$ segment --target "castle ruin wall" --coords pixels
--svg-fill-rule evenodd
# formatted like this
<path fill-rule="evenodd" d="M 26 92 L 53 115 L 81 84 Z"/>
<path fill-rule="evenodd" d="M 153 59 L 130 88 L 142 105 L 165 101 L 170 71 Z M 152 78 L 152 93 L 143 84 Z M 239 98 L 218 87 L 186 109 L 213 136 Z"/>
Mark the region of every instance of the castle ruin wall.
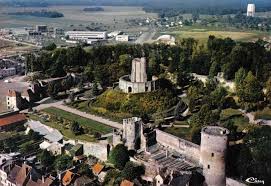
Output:
<path fill-rule="evenodd" d="M 177 137 L 162 131 L 158 129 L 156 129 L 156 139 L 158 143 L 164 146 L 172 149 L 183 155 L 197 164 L 199 164 L 200 158 L 200 146 L 198 145 L 183 139 Z"/>

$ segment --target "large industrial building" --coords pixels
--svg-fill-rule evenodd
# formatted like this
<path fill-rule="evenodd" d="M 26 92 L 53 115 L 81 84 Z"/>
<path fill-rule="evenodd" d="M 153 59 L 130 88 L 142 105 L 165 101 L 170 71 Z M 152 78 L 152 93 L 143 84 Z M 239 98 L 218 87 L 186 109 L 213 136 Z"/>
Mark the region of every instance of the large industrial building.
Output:
<path fill-rule="evenodd" d="M 103 40 L 107 39 L 107 33 L 105 32 L 86 31 L 68 31 L 67 33 L 66 31 L 66 36 L 68 36 L 70 40 L 78 40 L 82 41 L 95 40 Z"/>
<path fill-rule="evenodd" d="M 250 17 L 254 17 L 255 15 L 255 4 L 248 4 L 247 9 L 247 16 Z"/>

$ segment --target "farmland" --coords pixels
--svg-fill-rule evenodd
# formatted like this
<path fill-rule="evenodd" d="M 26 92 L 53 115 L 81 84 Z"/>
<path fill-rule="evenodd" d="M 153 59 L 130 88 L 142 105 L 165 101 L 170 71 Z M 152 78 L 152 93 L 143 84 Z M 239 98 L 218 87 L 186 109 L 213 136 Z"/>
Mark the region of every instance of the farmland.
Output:
<path fill-rule="evenodd" d="M 72 29 L 78 27 L 82 26 L 87 27 L 85 26 L 95 25 L 104 26 L 104 29 L 110 30 L 119 29 L 125 30 L 126 29 L 131 29 L 124 23 L 131 19 L 144 18 L 156 18 L 158 14 L 152 13 L 147 13 L 143 11 L 141 7 L 119 7 L 117 6 L 113 7 L 109 6 L 103 7 L 104 11 L 90 12 L 83 11 L 86 6 L 52 6 L 45 9 L 48 11 L 56 11 L 64 14 L 64 17 L 58 18 L 42 18 L 38 17 L 26 16 L 6 15 L 11 12 L 28 11 L 40 11 L 45 8 L 13 8 L 0 9 L 0 24 L 2 28 L 7 27 L 11 27 L 11 28 L 31 26 L 39 24 L 46 24 L 55 27 L 59 27 Z M 137 29 L 136 27 L 132 29 Z"/>
<path fill-rule="evenodd" d="M 233 40 L 242 41 L 253 41 L 259 39 L 257 38 L 262 38 L 268 35 L 268 33 L 260 32 L 253 32 L 245 31 L 247 32 L 239 31 L 225 31 L 214 29 L 210 29 L 198 28 L 200 29 L 194 28 L 185 28 L 183 29 L 179 29 L 174 31 L 166 32 L 162 32 L 162 34 L 170 34 L 175 36 L 177 40 L 179 40 L 185 38 L 193 38 L 200 41 L 198 42 L 201 43 L 206 43 L 210 35 L 213 35 L 219 38 L 225 38 L 229 37 L 233 39 Z"/>

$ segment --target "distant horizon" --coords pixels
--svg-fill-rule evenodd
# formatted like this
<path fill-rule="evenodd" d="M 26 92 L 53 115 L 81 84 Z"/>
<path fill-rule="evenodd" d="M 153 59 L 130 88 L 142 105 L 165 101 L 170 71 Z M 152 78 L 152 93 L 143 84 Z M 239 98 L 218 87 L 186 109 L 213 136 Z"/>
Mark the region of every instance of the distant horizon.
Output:
<path fill-rule="evenodd" d="M 210 8 L 214 7 L 235 8 L 243 8 L 247 6 L 247 4 L 252 3 L 256 4 L 256 7 L 271 7 L 271 0 L 219 0 L 221 1 L 213 0 L 80 0 L 76 1 L 72 0 L 19 0 L 0 0 L 0 3 L 6 3 L 11 6 L 14 5 L 31 6 L 31 4 L 34 6 L 42 5 L 46 6 L 55 5 L 81 5 L 92 6 L 90 5 L 97 6 L 125 6 L 148 6 L 160 8 Z"/>

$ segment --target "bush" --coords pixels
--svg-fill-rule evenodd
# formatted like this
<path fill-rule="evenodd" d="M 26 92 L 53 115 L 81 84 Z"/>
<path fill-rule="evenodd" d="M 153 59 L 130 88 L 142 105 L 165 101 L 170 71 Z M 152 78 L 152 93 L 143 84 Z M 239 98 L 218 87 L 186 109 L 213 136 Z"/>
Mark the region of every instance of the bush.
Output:
<path fill-rule="evenodd" d="M 104 181 L 103 185 L 120 185 L 121 179 L 121 172 L 115 169 L 112 169 L 108 171 L 104 179 Z"/>
<path fill-rule="evenodd" d="M 115 146 L 111 152 L 110 151 L 109 158 L 109 162 L 111 162 L 115 167 L 119 169 L 123 169 L 125 165 L 129 160 L 129 153 L 127 147 L 126 147 L 122 144 L 118 144 L 120 145 Z"/>
<path fill-rule="evenodd" d="M 70 156 L 66 155 L 60 155 L 62 156 L 58 156 L 55 162 L 55 168 L 60 171 L 66 170 L 68 168 L 72 167 L 73 163 L 72 162 L 72 158 Z"/>
<path fill-rule="evenodd" d="M 129 162 L 126 163 L 124 169 L 123 169 L 121 174 L 123 178 L 131 181 L 135 179 L 136 178 L 141 177 L 139 176 L 144 175 L 145 171 L 145 168 L 143 166 L 135 164 L 135 163 L 129 161 Z"/>

